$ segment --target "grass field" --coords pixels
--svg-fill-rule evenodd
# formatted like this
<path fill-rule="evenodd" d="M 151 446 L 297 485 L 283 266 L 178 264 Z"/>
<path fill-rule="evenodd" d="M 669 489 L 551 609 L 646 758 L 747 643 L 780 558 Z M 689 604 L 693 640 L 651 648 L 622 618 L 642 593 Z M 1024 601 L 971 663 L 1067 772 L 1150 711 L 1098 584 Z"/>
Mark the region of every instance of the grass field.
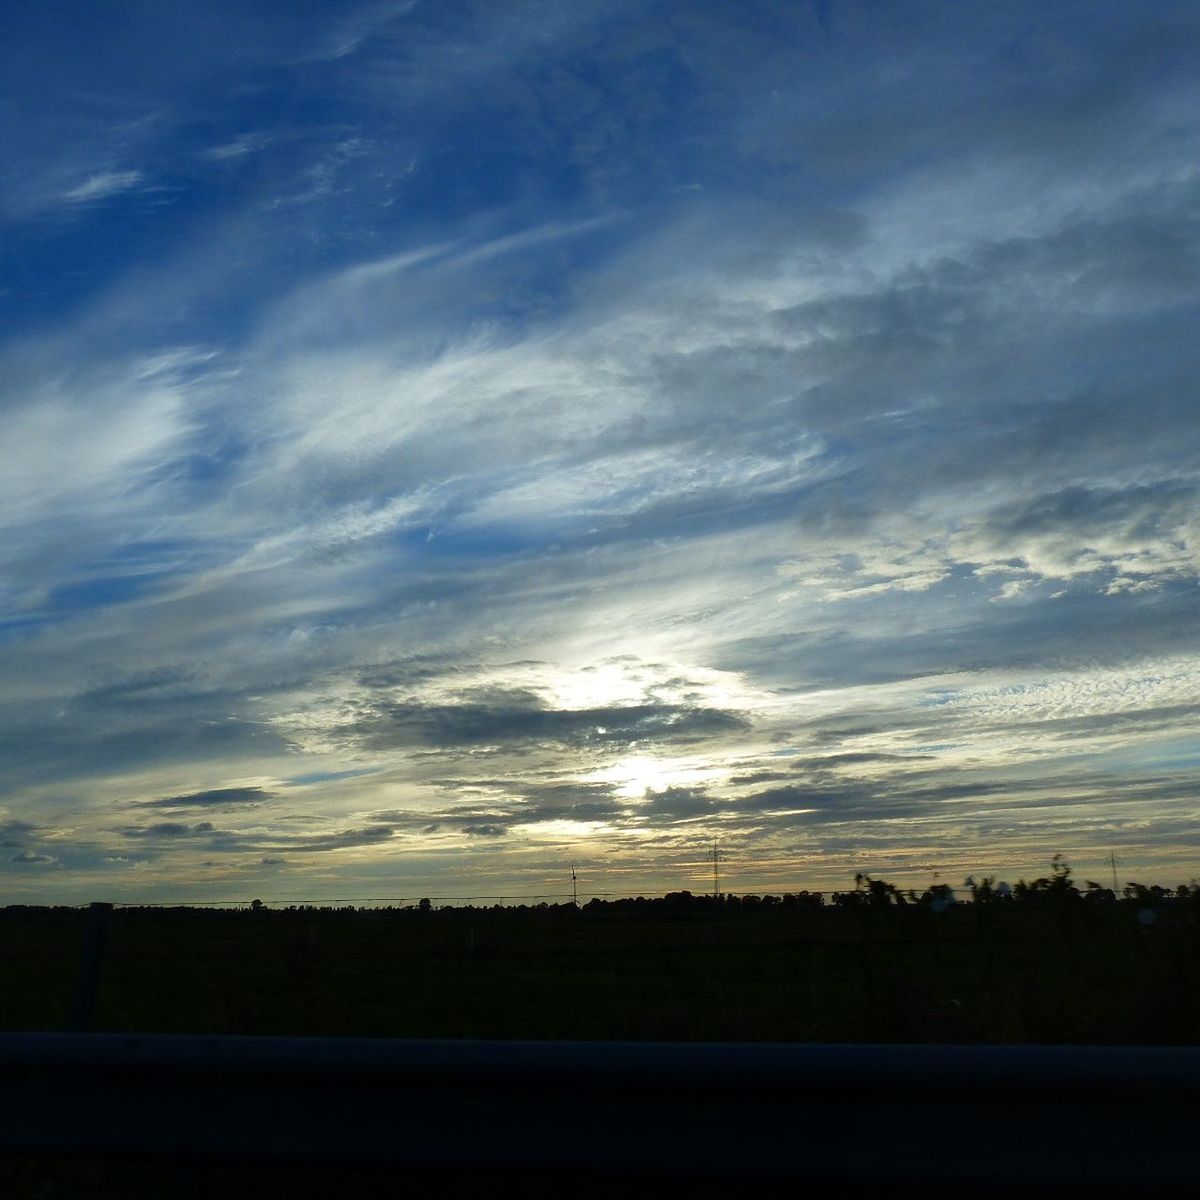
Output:
<path fill-rule="evenodd" d="M 305 909 L 263 910 L 118 909 L 109 916 L 90 1027 L 110 1031 L 406 1037 L 733 1041 L 823 1041 L 1197 1044 L 1200 1039 L 1200 905 L 1195 896 L 1090 903 L 1072 891 L 1067 899 L 1044 896 L 1021 903 L 959 904 L 939 912 L 925 904 L 862 903 L 816 907 L 794 902 L 714 903 L 699 898 L 535 908 L 403 910 Z M 0 1029 L 68 1029 L 77 992 L 88 913 L 71 909 L 0 909 Z"/>

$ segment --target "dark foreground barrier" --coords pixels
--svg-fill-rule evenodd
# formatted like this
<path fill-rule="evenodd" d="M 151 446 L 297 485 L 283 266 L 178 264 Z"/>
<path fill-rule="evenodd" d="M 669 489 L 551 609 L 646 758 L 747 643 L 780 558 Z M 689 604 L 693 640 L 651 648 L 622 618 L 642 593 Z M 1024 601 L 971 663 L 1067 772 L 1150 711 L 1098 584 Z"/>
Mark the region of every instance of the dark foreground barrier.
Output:
<path fill-rule="evenodd" d="M 0 1149 L 9 1154 L 153 1157 L 200 1164 L 253 1163 L 407 1167 L 418 1170 L 608 1172 L 683 1179 L 822 1182 L 841 1185 L 941 1184 L 1132 1189 L 1191 1186 L 1197 1183 L 1200 1050 L 1171 1048 L 608 1044 L 161 1036 L 0 1034 Z"/>

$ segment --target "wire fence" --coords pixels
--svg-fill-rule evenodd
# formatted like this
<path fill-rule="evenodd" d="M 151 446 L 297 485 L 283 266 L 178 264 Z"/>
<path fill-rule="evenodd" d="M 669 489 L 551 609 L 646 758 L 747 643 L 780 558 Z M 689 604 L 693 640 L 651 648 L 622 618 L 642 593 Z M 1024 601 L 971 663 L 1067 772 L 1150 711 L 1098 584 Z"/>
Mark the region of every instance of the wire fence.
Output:
<path fill-rule="evenodd" d="M 265 907 L 317 906 L 330 907 L 365 904 L 407 906 L 427 900 L 432 904 L 468 904 L 485 901 L 502 905 L 519 905 L 534 902 L 571 902 L 577 898 L 581 905 L 589 900 L 638 899 L 661 899 L 687 891 L 696 898 L 713 897 L 713 892 L 679 888 L 666 891 L 634 890 L 561 892 L 446 894 L 414 894 L 403 896 L 232 898 L 219 899 L 153 900 L 133 899 L 112 901 L 114 908 L 185 908 L 190 907 L 235 908 L 250 907 L 256 903 Z M 736 892 L 724 888 L 720 896 L 770 895 L 775 896 L 813 894 L 816 889 L 793 886 L 781 887 L 777 884 L 739 885 Z M 87 903 L 69 906 L 87 908 Z M 825 889 L 821 895 L 833 894 Z"/>

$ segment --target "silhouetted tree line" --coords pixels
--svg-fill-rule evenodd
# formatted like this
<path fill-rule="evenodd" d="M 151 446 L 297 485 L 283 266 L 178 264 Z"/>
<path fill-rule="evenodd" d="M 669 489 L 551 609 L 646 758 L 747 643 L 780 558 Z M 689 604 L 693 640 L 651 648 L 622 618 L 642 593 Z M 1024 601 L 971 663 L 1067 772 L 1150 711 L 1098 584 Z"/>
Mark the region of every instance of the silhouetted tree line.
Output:
<path fill-rule="evenodd" d="M 370 915 L 409 914 L 419 917 L 456 913 L 642 914 L 840 910 L 877 913 L 892 910 L 911 910 L 934 913 L 970 906 L 1030 911 L 1077 906 L 1134 910 L 1147 924 L 1160 909 L 1200 911 L 1200 880 L 1172 888 L 1128 881 L 1118 892 L 1090 879 L 1080 888 L 1063 856 L 1055 854 L 1049 875 L 1010 885 L 991 876 L 968 877 L 958 891 L 946 883 L 935 883 L 922 890 L 906 889 L 864 873 L 855 874 L 853 890 L 826 892 L 803 890 L 776 894 L 694 893 L 686 889 L 661 895 L 590 899 L 579 906 L 567 900 L 478 905 L 469 903 L 439 904 L 429 897 L 402 904 L 360 906 L 348 904 L 294 904 L 270 906 L 258 898 L 239 906 L 122 906 L 125 911 L 191 914 L 244 912 L 265 917 L 277 913 L 303 913 L 345 917 Z M 66 919 L 79 911 L 75 906 L 8 905 L 2 910 L 11 916 L 59 914 Z"/>
<path fill-rule="evenodd" d="M 1122 905 L 1152 912 L 1164 907 L 1193 907 L 1200 911 L 1200 882 L 1195 881 L 1172 888 L 1129 882 L 1118 893 L 1096 881 L 1086 881 L 1082 889 L 1074 882 L 1070 866 L 1061 855 L 1054 855 L 1050 875 L 1010 885 L 991 876 L 977 880 L 971 875 L 964 882 L 961 897 L 947 884 L 935 884 L 921 892 L 900 889 L 888 882 L 863 874 L 856 875 L 854 891 L 832 893 L 830 903 L 836 907 L 850 909 L 882 909 L 914 906 L 937 912 L 965 902 L 979 906 L 1003 906 L 1011 908 L 1040 909 L 1058 906 L 1085 905 L 1095 907 Z"/>

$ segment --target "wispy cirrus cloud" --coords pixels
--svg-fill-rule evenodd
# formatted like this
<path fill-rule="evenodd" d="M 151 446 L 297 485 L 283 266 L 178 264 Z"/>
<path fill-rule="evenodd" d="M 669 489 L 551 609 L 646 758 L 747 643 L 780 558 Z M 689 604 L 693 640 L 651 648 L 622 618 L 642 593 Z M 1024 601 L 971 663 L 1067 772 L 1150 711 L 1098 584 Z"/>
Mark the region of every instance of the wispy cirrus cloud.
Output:
<path fill-rule="evenodd" d="M 100 202 L 110 197 L 143 186 L 145 179 L 143 173 L 137 170 L 107 170 L 98 172 L 61 194 L 61 199 L 68 204 L 83 204 Z"/>

